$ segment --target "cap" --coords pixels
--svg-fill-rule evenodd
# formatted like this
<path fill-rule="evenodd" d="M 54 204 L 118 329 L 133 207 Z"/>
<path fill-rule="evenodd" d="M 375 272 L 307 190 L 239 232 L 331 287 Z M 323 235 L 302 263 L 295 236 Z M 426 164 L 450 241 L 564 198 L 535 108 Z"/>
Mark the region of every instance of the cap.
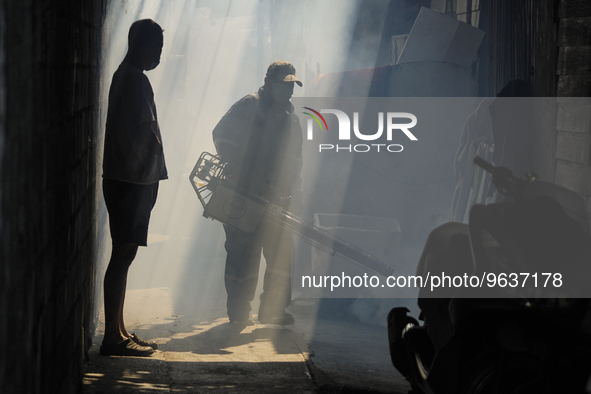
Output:
<path fill-rule="evenodd" d="M 270 64 L 267 70 L 266 76 L 275 80 L 283 81 L 288 82 L 295 82 L 298 86 L 302 87 L 303 85 L 301 81 L 296 77 L 296 70 L 292 64 L 283 60 L 279 60 L 281 61 L 276 61 Z"/>

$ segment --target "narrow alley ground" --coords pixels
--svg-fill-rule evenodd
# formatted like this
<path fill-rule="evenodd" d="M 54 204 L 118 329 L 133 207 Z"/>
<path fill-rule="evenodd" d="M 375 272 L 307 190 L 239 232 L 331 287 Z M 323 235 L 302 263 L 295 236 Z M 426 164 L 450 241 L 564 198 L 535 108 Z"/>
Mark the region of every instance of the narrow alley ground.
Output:
<path fill-rule="evenodd" d="M 294 327 L 257 324 L 242 329 L 231 324 L 220 313 L 220 298 L 212 299 L 185 315 L 173 314 L 171 292 L 165 288 L 128 290 L 126 302 L 126 319 L 130 331 L 138 333 L 143 338 L 156 340 L 161 347 L 153 356 L 144 358 L 122 357 L 107 357 L 99 355 L 99 347 L 103 332 L 102 319 L 86 367 L 83 393 L 144 393 L 149 392 L 184 393 L 406 393 L 410 388 L 405 380 L 392 366 L 388 354 L 386 329 L 380 326 L 316 318 L 315 302 L 307 300 L 295 301 L 290 308 L 296 319 Z"/>

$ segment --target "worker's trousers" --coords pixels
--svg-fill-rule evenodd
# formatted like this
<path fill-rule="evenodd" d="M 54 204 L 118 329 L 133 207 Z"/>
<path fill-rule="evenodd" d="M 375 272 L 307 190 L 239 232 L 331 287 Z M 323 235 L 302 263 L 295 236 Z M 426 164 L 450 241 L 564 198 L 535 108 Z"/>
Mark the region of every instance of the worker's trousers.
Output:
<path fill-rule="evenodd" d="M 265 257 L 266 267 L 264 278 L 263 291 L 260 298 L 259 319 L 262 315 L 270 317 L 283 315 L 285 308 L 289 305 L 291 298 L 291 231 L 262 221 L 252 235 L 237 229 L 224 225 L 226 236 L 225 248 L 227 252 L 225 275 L 225 285 L 227 293 L 227 308 L 228 316 L 231 321 L 242 321 L 248 318 L 251 310 L 250 302 L 254 299 L 255 292 L 257 285 L 261 254 Z"/>

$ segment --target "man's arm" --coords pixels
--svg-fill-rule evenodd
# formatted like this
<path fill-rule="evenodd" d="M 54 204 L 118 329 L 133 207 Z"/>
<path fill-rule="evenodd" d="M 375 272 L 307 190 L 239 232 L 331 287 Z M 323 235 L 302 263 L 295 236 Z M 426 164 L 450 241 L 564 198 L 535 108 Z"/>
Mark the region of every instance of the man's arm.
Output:
<path fill-rule="evenodd" d="M 226 114 L 221 119 L 214 129 L 213 133 L 214 144 L 219 155 L 222 161 L 226 163 L 226 171 L 231 175 L 236 172 L 242 163 L 252 127 L 255 118 L 257 105 L 256 99 L 253 95 L 249 95 L 234 104 Z"/>
<path fill-rule="evenodd" d="M 302 149 L 303 141 L 303 133 L 299 119 L 297 116 L 292 116 L 292 142 L 293 160 L 291 192 L 291 202 L 290 211 L 298 216 L 302 214 L 303 208 L 303 197 L 301 173 L 303 165 Z"/>
<path fill-rule="evenodd" d="M 301 190 L 302 181 L 301 176 L 301 172 L 303 165 L 302 151 L 303 139 L 303 133 L 300 122 L 299 117 L 293 115 L 292 122 L 292 127 L 293 149 L 294 160 L 292 180 L 292 187 L 296 188 Z"/>
<path fill-rule="evenodd" d="M 145 160 L 145 154 L 160 155 L 163 153 L 162 143 L 159 136 L 160 135 L 153 95 L 149 82 L 145 76 L 132 74 L 126 88 L 122 90 L 122 102 L 125 103 L 125 110 L 129 112 L 128 118 L 131 123 L 129 129 L 128 136 L 134 149 L 141 158 Z"/>
<path fill-rule="evenodd" d="M 158 136 L 158 125 L 157 121 L 145 121 L 140 124 L 137 133 L 137 142 L 136 146 L 140 152 L 148 152 L 154 155 L 161 155 L 163 152 L 163 147 L 161 141 Z"/>

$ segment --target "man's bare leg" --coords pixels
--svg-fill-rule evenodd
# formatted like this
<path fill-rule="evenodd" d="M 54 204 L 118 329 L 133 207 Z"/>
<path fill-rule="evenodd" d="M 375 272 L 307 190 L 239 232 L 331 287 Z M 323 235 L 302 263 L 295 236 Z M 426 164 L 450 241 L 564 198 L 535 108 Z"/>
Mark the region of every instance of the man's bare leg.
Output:
<path fill-rule="evenodd" d="M 123 320 L 123 311 L 128 270 L 137 253 L 138 245 L 130 243 L 125 244 L 113 245 L 112 255 L 104 279 L 104 295 L 105 317 L 105 332 L 103 344 L 113 344 L 118 343 L 131 337 L 125 327 Z"/>
<path fill-rule="evenodd" d="M 132 336 L 127 330 L 124 323 L 123 312 L 124 310 L 125 292 L 124 292 L 121 299 L 121 302 L 119 310 L 120 311 L 119 318 L 119 328 L 124 337 L 128 338 L 132 338 Z"/>

